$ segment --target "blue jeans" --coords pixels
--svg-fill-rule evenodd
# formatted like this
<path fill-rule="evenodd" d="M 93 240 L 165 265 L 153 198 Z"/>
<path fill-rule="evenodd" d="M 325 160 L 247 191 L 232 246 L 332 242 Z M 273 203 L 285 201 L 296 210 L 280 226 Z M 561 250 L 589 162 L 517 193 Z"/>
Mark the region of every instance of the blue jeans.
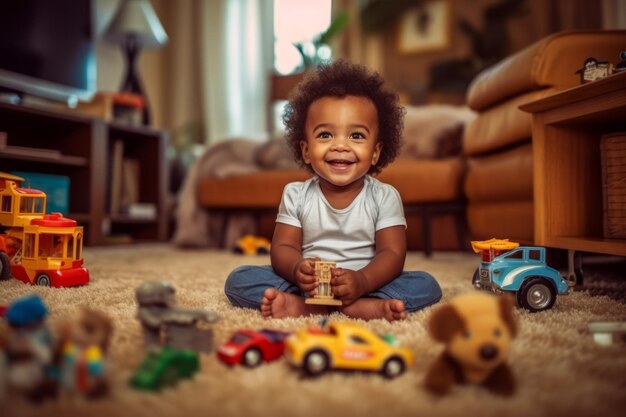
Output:
<path fill-rule="evenodd" d="M 232 271 L 225 282 L 225 294 L 234 306 L 259 309 L 266 288 L 275 288 L 279 291 L 304 296 L 306 295 L 295 285 L 276 274 L 271 266 L 241 266 Z M 375 291 L 364 296 L 367 297 L 385 299 L 398 299 L 403 301 L 407 312 L 415 311 L 434 304 L 440 300 L 442 296 L 441 288 L 435 279 L 430 274 L 420 271 L 405 272 L 387 284 Z"/>

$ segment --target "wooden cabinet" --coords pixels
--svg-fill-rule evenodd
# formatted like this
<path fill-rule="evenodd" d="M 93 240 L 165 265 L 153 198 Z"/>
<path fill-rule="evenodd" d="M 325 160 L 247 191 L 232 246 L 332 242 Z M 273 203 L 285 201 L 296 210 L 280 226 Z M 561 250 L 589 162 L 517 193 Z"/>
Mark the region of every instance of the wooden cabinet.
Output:
<path fill-rule="evenodd" d="M 115 241 L 114 236 L 125 235 L 127 241 L 158 241 L 167 239 L 167 209 L 166 204 L 167 180 L 166 149 L 168 137 L 166 132 L 145 127 L 138 127 L 91 118 L 80 114 L 11 104 L 0 102 L 0 132 L 6 132 L 6 149 L 0 149 L 0 171 L 25 171 L 68 176 L 70 181 L 68 217 L 76 219 L 85 229 L 85 243 L 89 245 L 102 245 Z M 140 168 L 138 200 L 156 207 L 156 215 L 150 218 L 140 218 L 109 212 L 109 202 L 111 187 L 111 155 L 113 143 L 120 139 L 124 145 L 124 154 L 137 160 Z"/>
<path fill-rule="evenodd" d="M 582 85 L 536 101 L 519 106 L 522 110 L 532 113 L 533 121 L 532 125 L 534 170 L 535 244 L 564 249 L 626 256 L 626 239 L 608 239 L 603 236 L 603 204 L 600 147 L 600 139 L 604 134 L 626 130 L 626 72 L 587 84 Z"/>

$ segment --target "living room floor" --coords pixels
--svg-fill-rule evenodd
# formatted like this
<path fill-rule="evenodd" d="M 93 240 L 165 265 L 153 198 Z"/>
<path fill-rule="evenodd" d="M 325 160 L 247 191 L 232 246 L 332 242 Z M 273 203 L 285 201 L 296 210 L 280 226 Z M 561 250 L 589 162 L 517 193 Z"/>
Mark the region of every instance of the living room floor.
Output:
<path fill-rule="evenodd" d="M 310 379 L 280 360 L 252 369 L 225 366 L 213 353 L 201 355 L 200 371 L 190 379 L 157 393 L 136 391 L 127 382 L 141 362 L 144 352 L 141 329 L 136 316 L 135 289 L 146 280 L 166 280 L 176 287 L 177 306 L 216 311 L 221 318 L 212 326 L 215 349 L 240 328 L 260 329 L 265 327 L 289 332 L 320 323 L 321 316 L 299 318 L 264 320 L 258 311 L 231 307 L 223 292 L 224 281 L 231 269 L 243 264 L 269 264 L 268 256 L 247 257 L 217 250 L 182 250 L 166 244 L 125 247 L 85 248 L 85 258 L 93 280 L 87 286 L 64 289 L 33 287 L 14 280 L 0 282 L 0 306 L 27 294 L 38 293 L 50 309 L 49 326 L 55 330 L 62 321 L 74 319 L 80 306 L 89 306 L 105 312 L 115 323 L 107 364 L 112 391 L 108 398 L 92 401 L 66 396 L 34 406 L 20 395 L 7 394 L 4 408 L 9 416 L 45 415 L 66 416 L 134 415 L 300 416 L 332 415 L 351 416 L 445 416 L 462 415 L 501 416 L 544 416 L 621 415 L 626 406 L 626 343 L 600 347 L 594 343 L 587 326 L 592 321 L 623 321 L 626 317 L 626 305 L 624 301 L 623 266 L 584 266 L 589 272 L 583 290 L 559 297 L 553 309 L 535 315 L 516 308 L 514 314 L 520 329 L 508 358 L 517 383 L 517 390 L 511 398 L 501 398 L 475 386 L 456 386 L 448 396 L 440 400 L 427 393 L 422 385 L 425 372 L 443 348 L 428 336 L 426 325 L 432 307 L 413 313 L 404 321 L 391 323 L 382 320 L 356 321 L 333 312 L 329 320 L 356 322 L 380 334 L 393 334 L 400 345 L 408 347 L 414 353 L 415 363 L 405 374 L 389 381 L 375 373 L 332 372 Z M 412 251 L 407 257 L 406 270 L 426 270 L 436 277 L 443 289 L 445 302 L 455 295 L 473 291 L 471 277 L 480 260 L 475 253 L 437 252 L 430 258 Z"/>

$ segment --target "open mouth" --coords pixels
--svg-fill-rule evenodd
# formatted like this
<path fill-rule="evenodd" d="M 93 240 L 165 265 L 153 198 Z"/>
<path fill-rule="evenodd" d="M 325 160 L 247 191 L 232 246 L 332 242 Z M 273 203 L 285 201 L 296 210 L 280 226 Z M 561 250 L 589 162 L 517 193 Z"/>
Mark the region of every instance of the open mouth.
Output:
<path fill-rule="evenodd" d="M 333 159 L 335 160 L 331 160 L 327 161 L 327 163 L 336 168 L 346 168 L 353 164 L 354 162 L 352 161 L 340 159 Z"/>

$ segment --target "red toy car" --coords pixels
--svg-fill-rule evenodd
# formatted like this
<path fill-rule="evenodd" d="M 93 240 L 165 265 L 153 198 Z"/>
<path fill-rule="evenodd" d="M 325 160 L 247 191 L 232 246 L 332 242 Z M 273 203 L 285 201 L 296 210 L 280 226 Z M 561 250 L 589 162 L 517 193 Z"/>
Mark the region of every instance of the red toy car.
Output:
<path fill-rule="evenodd" d="M 218 358 L 228 365 L 242 364 L 250 368 L 258 366 L 262 361 L 269 362 L 280 358 L 284 352 L 284 341 L 289 334 L 285 332 L 268 329 L 263 329 L 259 331 L 245 329 L 236 331 L 229 340 L 219 348 L 217 352 Z"/>

